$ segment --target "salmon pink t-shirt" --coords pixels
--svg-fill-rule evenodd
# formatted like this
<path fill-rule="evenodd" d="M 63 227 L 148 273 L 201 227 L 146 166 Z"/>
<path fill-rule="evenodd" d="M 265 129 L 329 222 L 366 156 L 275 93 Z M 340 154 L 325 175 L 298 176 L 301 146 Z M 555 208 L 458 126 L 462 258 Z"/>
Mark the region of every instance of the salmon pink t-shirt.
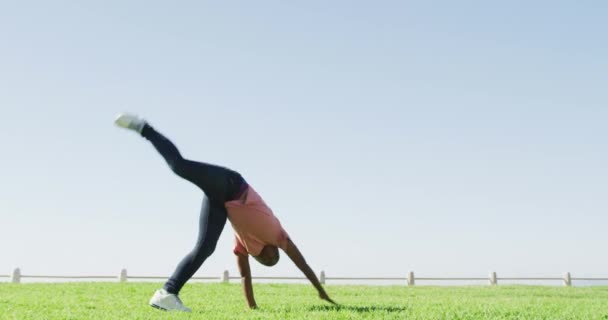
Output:
<path fill-rule="evenodd" d="M 288 235 L 281 225 L 279 221 L 274 215 L 272 211 L 255 190 L 250 186 L 248 186 L 243 199 L 239 199 L 226 202 L 225 205 L 228 214 L 228 218 L 232 225 L 235 232 L 236 242 L 234 250 L 235 254 L 245 255 L 250 254 L 254 256 L 259 255 L 265 245 L 271 245 L 286 250 L 287 246 Z"/>

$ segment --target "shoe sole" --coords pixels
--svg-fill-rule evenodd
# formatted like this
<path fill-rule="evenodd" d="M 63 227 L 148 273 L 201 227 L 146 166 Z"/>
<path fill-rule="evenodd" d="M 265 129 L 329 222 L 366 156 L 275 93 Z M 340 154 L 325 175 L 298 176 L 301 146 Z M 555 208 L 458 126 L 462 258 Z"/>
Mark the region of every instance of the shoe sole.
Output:
<path fill-rule="evenodd" d="M 166 309 L 154 304 L 150 304 L 151 307 L 164 311 L 167 311 L 167 309 Z"/>

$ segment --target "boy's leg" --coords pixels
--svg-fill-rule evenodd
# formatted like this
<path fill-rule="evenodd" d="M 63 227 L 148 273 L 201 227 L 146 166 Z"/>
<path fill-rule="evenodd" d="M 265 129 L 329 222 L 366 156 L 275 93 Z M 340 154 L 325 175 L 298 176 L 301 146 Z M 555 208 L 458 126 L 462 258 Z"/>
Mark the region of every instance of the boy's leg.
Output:
<path fill-rule="evenodd" d="M 194 249 L 180 262 L 173 274 L 166 283 L 164 287 L 169 293 L 178 294 L 185 283 L 190 279 L 203 263 L 214 251 L 218 240 L 226 223 L 227 215 L 226 210 L 223 203 L 214 202 L 206 198 L 203 201 L 199 223 L 199 234 L 197 242 Z"/>
<path fill-rule="evenodd" d="M 150 141 L 175 173 L 198 186 L 206 194 L 201 211 L 199 226 L 199 236 L 195 247 L 180 263 L 174 273 L 166 283 L 163 290 L 158 290 L 149 302 L 153 306 L 169 310 L 189 311 L 189 309 L 183 306 L 177 295 L 183 286 L 200 267 L 205 260 L 212 254 L 226 222 L 227 213 L 223 202 L 234 199 L 244 181 L 239 173 L 222 167 L 191 161 L 184 159 L 173 143 L 146 123 L 142 118 L 128 114 L 120 114 L 115 121 L 115 125 L 135 131 Z"/>
<path fill-rule="evenodd" d="M 211 201 L 223 203 L 232 199 L 233 195 L 237 192 L 243 180 L 241 176 L 236 172 L 223 167 L 184 159 L 177 148 L 172 142 L 149 125 L 145 124 L 141 132 L 142 136 L 151 142 L 156 149 L 163 157 L 169 166 L 176 174 L 198 186 L 207 196 Z"/>

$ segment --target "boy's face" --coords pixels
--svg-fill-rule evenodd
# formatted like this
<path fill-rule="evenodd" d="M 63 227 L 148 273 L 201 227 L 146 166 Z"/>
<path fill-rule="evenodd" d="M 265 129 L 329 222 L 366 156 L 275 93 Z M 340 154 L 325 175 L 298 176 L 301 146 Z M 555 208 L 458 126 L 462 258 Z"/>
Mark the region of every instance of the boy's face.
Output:
<path fill-rule="evenodd" d="M 264 265 L 269 267 L 273 266 L 277 264 L 279 260 L 279 252 L 277 247 L 268 245 L 263 248 L 263 249 L 259 255 L 254 257 L 258 262 Z"/>

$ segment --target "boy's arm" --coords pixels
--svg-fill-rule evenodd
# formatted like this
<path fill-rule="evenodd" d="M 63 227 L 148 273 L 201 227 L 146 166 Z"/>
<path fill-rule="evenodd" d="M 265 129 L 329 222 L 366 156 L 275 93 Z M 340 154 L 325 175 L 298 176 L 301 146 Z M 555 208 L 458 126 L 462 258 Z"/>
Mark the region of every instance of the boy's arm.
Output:
<path fill-rule="evenodd" d="M 252 309 L 256 309 L 257 305 L 255 301 L 252 284 L 252 280 L 249 261 L 249 256 L 245 255 L 237 254 L 237 262 L 239 269 L 241 277 L 241 281 L 243 286 L 243 289 L 248 306 Z"/>
<path fill-rule="evenodd" d="M 294 263 L 304 274 L 307 278 L 317 290 L 320 298 L 329 302 L 333 304 L 336 304 L 327 294 L 324 289 L 321 285 L 317 277 L 312 269 L 308 265 L 303 256 L 295 244 L 289 238 L 287 248 L 285 252 Z"/>

